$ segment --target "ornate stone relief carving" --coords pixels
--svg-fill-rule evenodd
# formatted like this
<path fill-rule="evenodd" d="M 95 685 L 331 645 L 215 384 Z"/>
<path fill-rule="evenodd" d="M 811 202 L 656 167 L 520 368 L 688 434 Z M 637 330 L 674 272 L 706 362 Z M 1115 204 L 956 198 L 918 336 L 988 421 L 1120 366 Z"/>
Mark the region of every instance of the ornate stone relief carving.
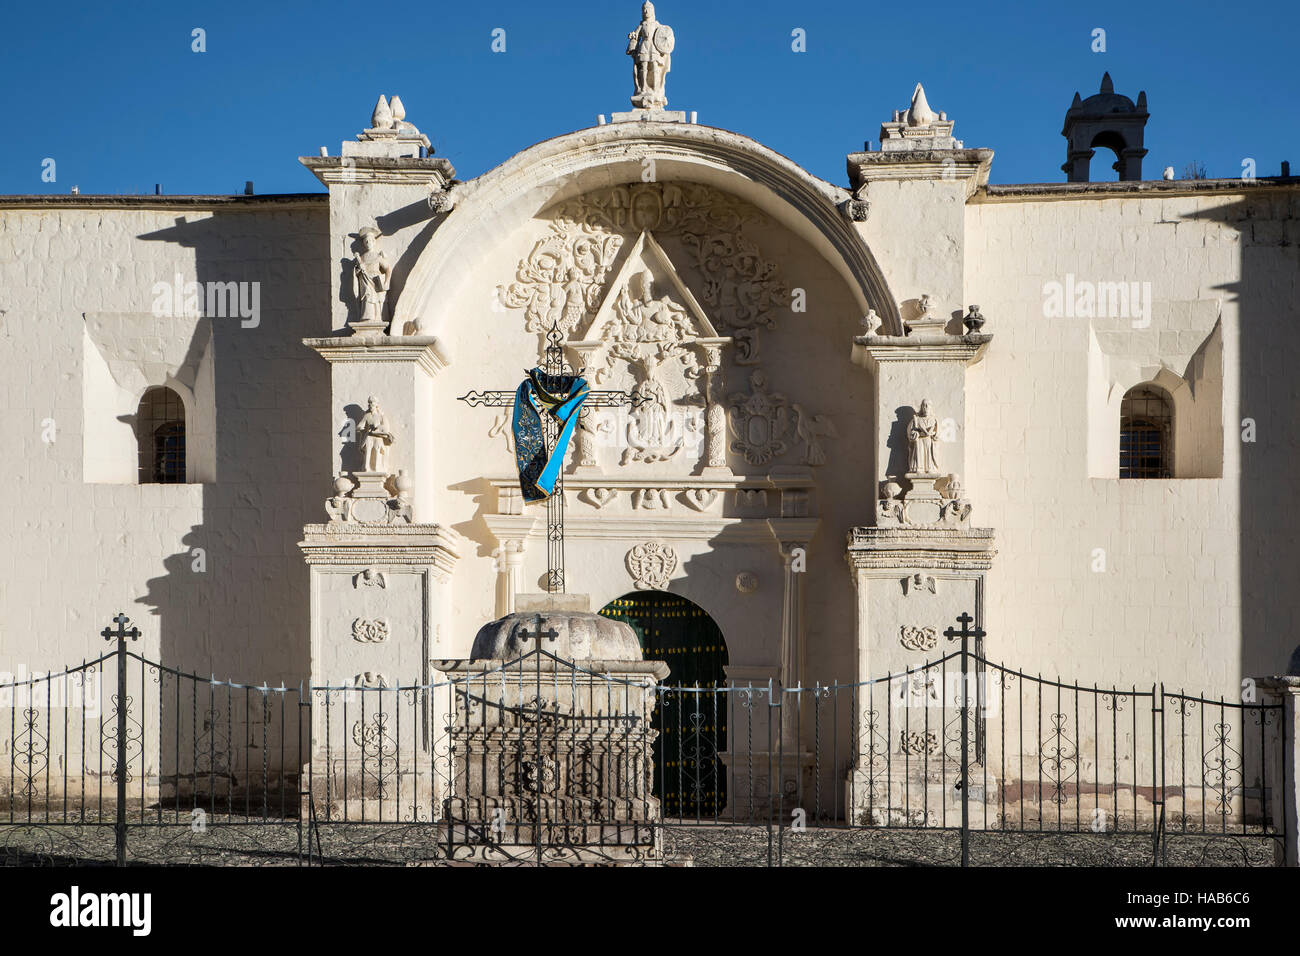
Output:
<path fill-rule="evenodd" d="M 934 731 L 900 731 L 900 751 L 905 754 L 913 755 L 934 754 L 938 752 L 938 737 Z"/>
<path fill-rule="evenodd" d="M 941 494 L 944 500 L 940 508 L 940 521 L 947 524 L 960 524 L 967 521 L 972 509 L 971 503 L 965 496 L 964 488 L 958 475 L 951 474 Z"/>
<path fill-rule="evenodd" d="M 372 567 L 353 575 L 353 582 L 354 588 L 371 587 L 386 588 L 386 578 L 384 573 Z"/>
<path fill-rule="evenodd" d="M 352 635 L 354 640 L 361 643 L 383 643 L 387 641 L 389 636 L 389 625 L 386 619 L 368 619 L 357 617 L 352 623 Z"/>
<path fill-rule="evenodd" d="M 690 488 L 685 493 L 685 499 L 688 506 L 697 511 L 703 512 L 711 507 L 718 500 L 720 493 L 717 489 L 709 488 Z"/>
<path fill-rule="evenodd" d="M 736 353 L 735 360 L 738 365 L 745 366 L 756 365 L 760 362 L 759 353 L 759 342 L 757 331 L 752 329 L 736 329 L 733 335 L 736 347 Z"/>
<path fill-rule="evenodd" d="M 383 525 L 412 522 L 412 497 L 413 483 L 404 470 L 393 476 L 377 473 L 358 473 L 351 477 L 342 474 L 334 480 L 334 495 L 326 500 L 325 507 L 331 523 L 352 523 L 366 525 Z M 391 494 L 387 487 L 390 480 L 396 488 L 396 494 Z"/>
<path fill-rule="evenodd" d="M 932 650 L 937 644 L 937 630 L 932 627 L 918 627 L 903 625 L 900 632 L 900 642 L 903 647 L 914 650 L 927 651 Z"/>
<path fill-rule="evenodd" d="M 728 401 L 728 420 L 735 439 L 731 444 L 731 450 L 742 455 L 749 465 L 765 465 L 786 451 L 788 446 L 785 440 L 789 433 L 790 423 L 786 397 L 782 394 L 768 391 L 765 372 L 756 369 L 750 376 L 750 392 L 733 394 Z"/>
<path fill-rule="evenodd" d="M 763 489 L 737 489 L 735 493 L 737 506 L 743 509 L 761 509 L 767 507 L 767 491 Z"/>
<path fill-rule="evenodd" d="M 353 679 L 353 686 L 359 688 L 387 688 L 393 685 L 389 678 L 384 674 L 376 672 L 366 672 L 356 675 Z"/>
<path fill-rule="evenodd" d="M 613 501 L 617 496 L 618 492 L 615 488 L 594 487 L 585 490 L 580 493 L 580 497 L 598 509 L 602 508 Z"/>
<path fill-rule="evenodd" d="M 626 559 L 627 567 L 636 588 L 642 590 L 665 590 L 677 565 L 677 557 L 674 549 L 661 543 L 652 541 L 638 545 L 629 550 Z"/>
<path fill-rule="evenodd" d="M 553 219 L 565 229 L 579 235 L 625 234 L 647 231 L 659 236 L 679 239 L 698 281 L 692 283 L 715 326 L 725 335 L 735 329 L 775 326 L 776 311 L 789 306 L 791 294 L 776 262 L 765 257 L 755 242 L 746 235 L 746 227 L 766 225 L 768 219 L 752 205 L 707 186 L 685 183 L 641 183 L 600 189 L 559 205 Z"/>
<path fill-rule="evenodd" d="M 529 254 L 518 264 L 515 282 L 498 288 L 498 298 L 507 308 L 524 310 L 526 331 L 544 334 L 553 324 L 566 335 L 572 333 L 599 304 L 605 281 L 624 240 L 621 235 L 596 235 L 576 222 L 558 219 L 550 224 L 551 233 L 536 242 Z"/>
<path fill-rule="evenodd" d="M 895 481 L 889 480 L 881 483 L 880 494 L 878 502 L 878 523 L 884 524 L 889 523 L 904 524 L 908 523 L 908 502 L 903 498 L 901 485 Z"/>
<path fill-rule="evenodd" d="M 636 489 L 632 494 L 634 507 L 644 509 L 658 509 L 667 510 L 671 508 L 672 497 L 669 489 L 656 488 Z"/>
<path fill-rule="evenodd" d="M 814 467 L 824 465 L 827 461 L 822 441 L 825 437 L 837 438 L 838 434 L 828 415 L 809 415 L 798 402 L 791 405 L 795 413 L 795 433 L 804 443 L 803 463 Z"/>
<path fill-rule="evenodd" d="M 743 594 L 755 593 L 759 586 L 758 576 L 754 573 L 749 571 L 742 571 L 736 575 L 736 587 L 739 592 Z"/>
<path fill-rule="evenodd" d="M 925 575 L 920 571 L 902 580 L 902 584 L 905 595 L 913 595 L 927 591 L 932 594 L 937 593 L 937 581 L 933 576 Z"/>

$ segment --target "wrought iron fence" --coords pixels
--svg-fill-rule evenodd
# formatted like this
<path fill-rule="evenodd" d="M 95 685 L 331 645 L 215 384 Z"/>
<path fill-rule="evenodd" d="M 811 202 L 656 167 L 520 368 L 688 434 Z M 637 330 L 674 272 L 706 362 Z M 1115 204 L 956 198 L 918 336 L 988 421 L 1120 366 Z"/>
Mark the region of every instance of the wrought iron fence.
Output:
<path fill-rule="evenodd" d="M 0 715 L 8 709 L 9 734 L 0 733 L 0 860 L 18 864 L 247 863 L 271 864 L 628 863 L 747 865 L 1274 864 L 1285 838 L 1276 799 L 1288 786 L 1282 756 L 1290 746 L 1280 704 L 1217 700 L 1149 687 L 1083 686 L 1009 668 L 972 651 L 969 642 L 932 661 L 872 680 L 788 688 L 778 685 L 664 686 L 657 662 L 572 662 L 538 648 L 511 662 L 445 662 L 443 680 L 394 686 L 373 674 L 350 686 L 293 688 L 219 681 L 153 663 L 130 649 L 135 630 L 119 615 L 110 653 L 66 670 L 0 685 Z"/>

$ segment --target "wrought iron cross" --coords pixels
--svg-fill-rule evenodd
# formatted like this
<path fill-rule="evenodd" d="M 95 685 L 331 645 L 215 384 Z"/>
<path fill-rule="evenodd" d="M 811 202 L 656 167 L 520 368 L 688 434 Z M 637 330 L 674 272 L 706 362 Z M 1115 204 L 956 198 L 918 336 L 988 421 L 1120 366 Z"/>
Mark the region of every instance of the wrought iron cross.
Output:
<path fill-rule="evenodd" d="M 964 610 L 956 619 L 962 626 L 960 631 L 956 631 L 950 625 L 943 633 L 950 641 L 958 639 L 981 638 L 986 637 L 986 632 L 978 626 L 972 631 L 968 626 L 975 620 Z"/>
<path fill-rule="evenodd" d="M 564 516 L 564 474 L 562 466 L 553 493 L 546 499 L 547 521 L 547 593 L 565 593 Z M 574 371 L 564 359 L 562 333 L 554 323 L 546 334 L 547 342 L 542 370 L 551 375 L 582 375 L 585 369 Z M 637 403 L 637 396 L 631 393 L 615 390 L 588 390 L 578 428 L 591 407 L 623 407 Z M 475 407 L 513 408 L 516 394 L 514 390 L 485 390 L 469 392 L 457 399 Z M 545 440 L 549 449 L 553 449 L 560 429 L 553 417 L 544 415 L 543 422 Z"/>
<path fill-rule="evenodd" d="M 119 612 L 117 616 L 111 619 L 119 626 L 115 632 L 108 626 L 101 632 L 101 636 L 110 641 L 116 640 L 123 643 L 128 639 L 134 641 L 141 635 L 138 628 L 133 626 L 128 630 L 125 626 L 131 623 L 129 618 L 123 612 Z"/>

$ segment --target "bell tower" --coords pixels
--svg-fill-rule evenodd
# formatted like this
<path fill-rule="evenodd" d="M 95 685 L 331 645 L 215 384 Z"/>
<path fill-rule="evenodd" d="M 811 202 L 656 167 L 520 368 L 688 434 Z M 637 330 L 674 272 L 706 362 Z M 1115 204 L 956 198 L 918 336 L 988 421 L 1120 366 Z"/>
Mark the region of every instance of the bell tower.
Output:
<path fill-rule="evenodd" d="M 1109 148 L 1118 157 L 1112 167 L 1118 172 L 1120 181 L 1141 181 L 1141 161 L 1148 151 L 1143 147 L 1144 129 L 1149 116 L 1145 91 L 1140 91 L 1136 104 L 1126 96 L 1115 93 L 1112 79 L 1108 72 L 1103 75 L 1099 92 L 1083 100 L 1076 91 L 1072 104 L 1066 113 L 1062 135 L 1067 138 L 1067 159 L 1061 168 L 1067 175 L 1067 182 L 1089 182 L 1089 164 L 1097 147 Z"/>

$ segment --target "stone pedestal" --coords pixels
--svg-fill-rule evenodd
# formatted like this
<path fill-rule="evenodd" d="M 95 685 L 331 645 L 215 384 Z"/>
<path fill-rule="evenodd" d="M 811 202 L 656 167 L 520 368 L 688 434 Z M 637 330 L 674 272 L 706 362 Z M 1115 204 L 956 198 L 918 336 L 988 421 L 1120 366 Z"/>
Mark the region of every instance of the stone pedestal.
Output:
<path fill-rule="evenodd" d="M 485 626 L 476 637 L 470 661 L 440 661 L 436 667 L 453 683 L 450 747 L 450 792 L 444 801 L 439 842 L 453 860 L 509 864 L 656 863 L 661 860 L 654 827 L 661 809 L 653 791 L 653 746 L 657 733 L 649 722 L 656 702 L 655 685 L 669 673 L 666 663 L 642 660 L 639 642 L 629 625 L 582 610 L 585 596 L 519 595 L 515 605 L 535 608 L 510 614 Z"/>

